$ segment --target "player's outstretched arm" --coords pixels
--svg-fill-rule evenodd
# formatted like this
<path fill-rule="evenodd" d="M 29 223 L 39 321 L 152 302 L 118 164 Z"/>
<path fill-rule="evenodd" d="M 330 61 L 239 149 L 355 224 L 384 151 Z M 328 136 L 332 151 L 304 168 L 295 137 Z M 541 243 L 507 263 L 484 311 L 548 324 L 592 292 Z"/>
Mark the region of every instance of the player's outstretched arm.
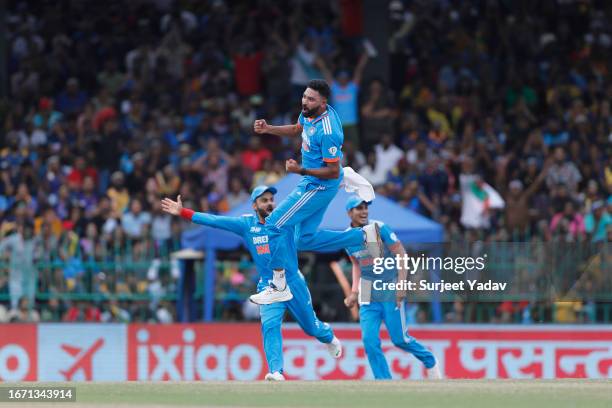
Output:
<path fill-rule="evenodd" d="M 254 122 L 254 129 L 255 133 L 262 134 L 270 134 L 278 136 L 287 137 L 293 137 L 301 135 L 302 131 L 302 125 L 298 123 L 290 125 L 276 126 L 270 125 L 263 119 L 259 119 Z"/>
<path fill-rule="evenodd" d="M 237 234 L 242 235 L 245 229 L 245 223 L 242 217 L 233 217 L 212 215 L 201 212 L 197 212 L 183 207 L 180 194 L 175 201 L 165 197 L 161 202 L 162 210 L 173 215 L 180 216 L 184 219 L 200 225 L 204 225 L 233 232 Z"/>

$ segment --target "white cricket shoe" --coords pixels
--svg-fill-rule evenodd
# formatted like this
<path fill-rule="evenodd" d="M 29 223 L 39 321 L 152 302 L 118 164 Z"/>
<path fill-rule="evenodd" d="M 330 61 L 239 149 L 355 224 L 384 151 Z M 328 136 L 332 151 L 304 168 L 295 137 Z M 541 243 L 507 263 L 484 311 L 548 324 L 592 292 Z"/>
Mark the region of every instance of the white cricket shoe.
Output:
<path fill-rule="evenodd" d="M 285 286 L 284 290 L 280 290 L 275 287 L 271 282 L 264 290 L 256 294 L 250 296 L 249 299 L 251 302 L 260 305 L 265 305 L 291 300 L 293 297 L 288 285 Z"/>
<path fill-rule="evenodd" d="M 338 359 L 342 356 L 342 345 L 340 341 L 337 337 L 334 336 L 331 342 L 326 344 L 328 351 L 333 358 Z"/>
<path fill-rule="evenodd" d="M 378 223 L 374 222 L 367 225 L 362 228 L 366 235 L 366 246 L 370 254 L 374 258 L 382 258 L 384 255 L 384 247 Z"/>
<path fill-rule="evenodd" d="M 435 364 L 433 367 L 426 369 L 428 379 L 441 379 L 443 378 L 439 369 L 439 364 L 438 366 L 437 360 Z"/>
<path fill-rule="evenodd" d="M 267 373 L 264 378 L 265 381 L 285 381 L 285 378 L 279 371 L 272 373 Z"/>

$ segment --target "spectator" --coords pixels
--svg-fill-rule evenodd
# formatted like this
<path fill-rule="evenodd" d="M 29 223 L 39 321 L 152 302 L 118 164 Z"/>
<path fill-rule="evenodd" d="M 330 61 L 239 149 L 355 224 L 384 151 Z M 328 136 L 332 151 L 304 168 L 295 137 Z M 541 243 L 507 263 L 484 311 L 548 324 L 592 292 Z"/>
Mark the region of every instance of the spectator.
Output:
<path fill-rule="evenodd" d="M 16 232 L 1 240 L 0 243 L 0 256 L 8 252 L 9 262 L 9 290 L 11 305 L 11 309 L 16 309 L 21 298 L 25 296 L 30 303 L 33 303 L 36 289 L 36 270 L 35 263 L 41 254 L 42 244 L 40 237 L 33 236 L 33 225 L 26 223 L 18 223 Z"/>
<path fill-rule="evenodd" d="M 550 225 L 550 233 L 555 237 L 570 242 L 583 239 L 585 234 L 585 227 L 582 215 L 575 211 L 575 204 L 571 201 L 567 201 L 563 210 L 563 211 L 555 214 L 551 220 Z"/>
<path fill-rule="evenodd" d="M 83 301 L 76 301 L 69 307 L 64 316 L 62 320 L 65 322 L 101 322 L 101 315 L 100 310 L 96 306 L 92 304 L 88 304 Z"/>
<path fill-rule="evenodd" d="M 251 170 L 251 171 L 256 172 L 262 169 L 264 161 L 272 159 L 272 155 L 269 149 L 261 145 L 261 138 L 257 136 L 252 136 L 249 141 L 249 147 L 244 151 L 241 156 L 242 164 Z"/>
<path fill-rule="evenodd" d="M 14 323 L 37 323 L 40 321 L 40 317 L 38 311 L 32 308 L 29 298 L 27 296 L 23 296 L 19 298 L 18 307 L 10 311 L 8 316 L 9 322 Z"/>
<path fill-rule="evenodd" d="M 557 147 L 554 152 L 554 162 L 548 170 L 546 181 L 549 188 L 551 188 L 556 184 L 562 184 L 566 186 L 571 194 L 575 195 L 579 182 L 583 179 L 575 164 L 566 160 L 566 154 L 564 149 L 560 147 Z"/>
<path fill-rule="evenodd" d="M 376 161 L 380 167 L 380 171 L 386 174 L 397 165 L 398 161 L 403 158 L 404 154 L 402 150 L 394 144 L 391 135 L 387 133 L 381 134 L 381 142 L 373 147 L 376 154 Z"/>
<path fill-rule="evenodd" d="M 142 239 L 144 236 L 151 223 L 151 217 L 150 213 L 143 211 L 142 204 L 139 199 L 132 199 L 129 209 L 121 218 L 121 225 L 128 238 L 135 239 Z"/>
<path fill-rule="evenodd" d="M 392 98 L 381 80 L 375 80 L 370 83 L 367 97 L 364 104 L 361 109 L 363 136 L 361 140 L 365 148 L 369 148 L 375 144 L 380 134 L 389 134 L 392 129 L 392 121 L 395 115 L 391 102 Z"/>
<path fill-rule="evenodd" d="M 63 313 L 59 299 L 57 297 L 53 297 L 48 300 L 46 305 L 42 307 L 40 322 L 57 322 L 62 320 Z"/>
<path fill-rule="evenodd" d="M 592 241 L 595 242 L 605 241 L 607 238 L 607 233 L 609 225 L 612 225 L 612 218 L 608 212 L 604 203 L 602 200 L 594 201 L 591 207 L 591 211 L 586 216 L 584 220 L 585 228 L 586 233 L 590 236 Z"/>
<path fill-rule="evenodd" d="M 325 80 L 330 84 L 331 92 L 331 104 L 336 110 L 342 122 L 345 143 L 348 142 L 352 143 L 358 150 L 360 146 L 358 129 L 359 121 L 359 114 L 358 101 L 359 91 L 364 69 L 367 63 L 368 57 L 367 53 L 363 52 L 354 70 L 352 78 L 347 70 L 340 70 L 334 78 L 323 60 L 319 58 L 318 63 L 319 67 L 323 73 Z"/>
<path fill-rule="evenodd" d="M 236 87 L 239 95 L 244 96 L 250 96 L 261 92 L 261 64 L 264 56 L 262 51 L 256 50 L 253 43 L 245 39 L 238 39 L 237 46 L 233 47 L 238 52 L 233 56 L 235 79 Z"/>
<path fill-rule="evenodd" d="M 375 152 L 370 152 L 368 155 L 366 165 L 359 170 L 359 173 L 375 187 L 381 186 L 386 180 L 387 172 L 385 172 L 384 166 L 378 162 L 377 156 Z"/>
<path fill-rule="evenodd" d="M 80 90 L 78 79 L 73 77 L 66 82 L 66 89 L 58 95 L 56 103 L 58 110 L 64 114 L 76 114 L 82 111 L 87 101 L 87 95 L 85 91 Z"/>
<path fill-rule="evenodd" d="M 124 176 L 122 172 L 117 171 L 112 174 L 111 180 L 112 184 L 106 193 L 111 201 L 111 206 L 115 217 L 119 217 L 124 212 L 128 205 L 130 198 L 129 193 L 127 189 L 124 185 Z"/>
<path fill-rule="evenodd" d="M 240 179 L 236 178 L 232 178 L 230 182 L 230 188 L 227 196 L 229 209 L 231 209 L 235 207 L 240 204 L 241 204 L 249 199 L 249 195 L 245 189 Z"/>

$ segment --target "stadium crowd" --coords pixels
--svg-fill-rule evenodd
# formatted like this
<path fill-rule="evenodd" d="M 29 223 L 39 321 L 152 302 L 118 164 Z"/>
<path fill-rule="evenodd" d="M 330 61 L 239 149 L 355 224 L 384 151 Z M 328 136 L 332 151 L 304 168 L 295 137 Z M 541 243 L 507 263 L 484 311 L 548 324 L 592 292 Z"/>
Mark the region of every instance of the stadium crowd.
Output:
<path fill-rule="evenodd" d="M 309 78 L 324 77 L 332 84 L 332 104 L 341 115 L 345 129 L 344 165 L 353 167 L 372 182 L 378 193 L 443 224 L 447 240 L 603 242 L 612 241 L 612 65 L 612 9 L 606 1 L 390 1 L 389 79 L 368 72 L 369 60 L 377 57 L 371 43 L 363 39 L 359 19 L 354 19 L 358 1 L 277 1 L 205 2 L 160 0 L 152 1 L 10 2 L 8 13 L 8 67 L 10 96 L 0 107 L 3 124 L 0 157 L 0 249 L 7 261 L 0 275 L 0 293 L 11 295 L 0 311 L 0 321 L 172 321 L 173 305 L 162 298 L 173 291 L 175 266 L 160 274 L 160 262 L 177 246 L 181 231 L 189 226 L 160 212 L 159 199 L 181 194 L 186 207 L 219 214 L 248 199 L 251 186 L 277 182 L 284 174 L 284 160 L 298 157 L 301 141 L 253 135 L 253 120 L 265 117 L 271 125 L 295 122 L 300 109 L 299 99 Z M 248 266 L 221 275 L 220 285 L 239 286 L 252 281 Z M 103 301 L 62 300 L 60 293 L 106 293 Z M 121 259 L 135 263 L 134 270 L 106 270 L 103 263 Z M 503 208 L 488 208 L 487 184 L 505 200 Z M 463 206 L 469 193 L 484 203 L 478 214 Z M 112 297 L 120 293 L 154 295 L 143 300 L 124 300 Z M 35 291 L 45 294 L 32 309 Z M 468 174 L 475 183 L 462 185 Z"/>

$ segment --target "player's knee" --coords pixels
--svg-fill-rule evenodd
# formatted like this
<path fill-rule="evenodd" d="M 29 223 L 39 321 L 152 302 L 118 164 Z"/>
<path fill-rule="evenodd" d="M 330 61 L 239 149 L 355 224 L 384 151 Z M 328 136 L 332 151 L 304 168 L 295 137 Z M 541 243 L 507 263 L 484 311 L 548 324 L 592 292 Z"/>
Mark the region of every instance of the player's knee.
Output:
<path fill-rule="evenodd" d="M 410 342 L 409 338 L 404 336 L 401 334 L 395 334 L 390 336 L 392 342 L 394 346 L 399 347 L 404 347 L 408 346 Z"/>
<path fill-rule="evenodd" d="M 276 330 L 280 331 L 281 329 L 281 322 L 275 319 L 272 319 L 268 320 L 263 320 L 262 323 L 262 332 L 266 333 L 267 332 L 275 331 Z"/>

